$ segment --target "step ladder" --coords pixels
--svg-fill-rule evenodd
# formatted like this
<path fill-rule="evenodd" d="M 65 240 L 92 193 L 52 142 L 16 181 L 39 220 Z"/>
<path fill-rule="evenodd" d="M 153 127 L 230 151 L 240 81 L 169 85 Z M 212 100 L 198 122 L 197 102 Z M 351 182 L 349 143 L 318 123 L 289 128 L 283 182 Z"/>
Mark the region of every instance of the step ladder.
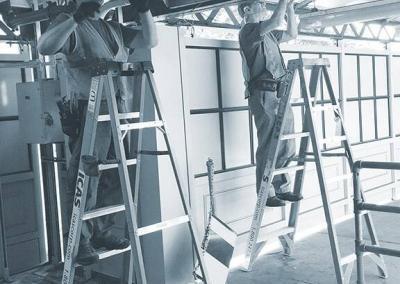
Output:
<path fill-rule="evenodd" d="M 329 180 L 325 179 L 322 157 L 341 157 L 346 158 L 350 168 L 353 169 L 353 157 L 350 144 L 347 136 L 339 103 L 335 97 L 327 68 L 330 64 L 327 59 L 321 58 L 317 59 L 302 59 L 288 60 L 288 72 L 280 86 L 278 96 L 280 100 L 267 159 L 266 167 L 264 172 L 249 233 L 243 270 L 250 271 L 258 255 L 266 242 L 258 238 L 269 190 L 274 190 L 272 183 L 273 177 L 279 174 L 295 173 L 294 193 L 301 194 L 303 185 L 306 162 L 315 162 L 324 212 L 326 220 L 337 283 L 349 283 L 355 259 L 355 254 L 342 258 L 339 247 L 337 235 L 333 219 L 327 187 L 327 183 L 351 179 L 351 174 Z M 297 226 L 300 202 L 296 202 L 291 205 L 288 227 L 280 230 L 278 236 L 286 255 L 290 255 L 293 250 L 294 238 Z M 280 141 L 287 139 L 300 139 L 299 155 L 293 160 L 298 164 L 282 168 L 275 168 Z M 333 111 L 337 128 L 336 136 L 330 138 L 318 139 L 316 135 L 315 120 L 314 115 L 322 111 Z M 295 103 L 303 106 L 303 118 L 302 132 L 284 135 L 283 128 L 290 105 Z M 316 92 L 320 78 L 324 79 L 329 94 L 330 102 L 318 106 Z M 370 214 L 366 212 L 364 216 L 371 239 L 374 244 L 378 244 L 374 227 Z M 333 153 L 321 150 L 321 145 L 337 141 L 341 143 L 340 152 Z M 297 72 L 300 80 L 301 98 L 292 99 L 292 86 Z M 378 267 L 381 276 L 385 278 L 386 270 L 382 257 L 378 253 L 372 257 Z M 304 69 L 311 69 L 310 83 L 307 89 Z M 307 152 L 311 140 L 312 152 Z"/>
<path fill-rule="evenodd" d="M 92 78 L 85 125 L 83 136 L 83 141 L 73 209 L 66 253 L 62 282 L 64 284 L 72 284 L 74 276 L 81 232 L 82 221 L 124 211 L 126 216 L 128 232 L 131 245 L 128 249 L 99 252 L 99 260 L 129 251 L 131 252 L 129 275 L 129 284 L 133 281 L 133 268 L 136 280 L 134 284 L 143 284 L 147 283 L 140 239 L 141 236 L 160 231 L 178 225 L 187 224 L 192 238 L 192 243 L 196 253 L 200 267 L 206 283 L 209 283 L 208 277 L 199 243 L 197 232 L 191 216 L 189 205 L 184 193 L 175 161 L 175 154 L 170 144 L 166 125 L 164 121 L 158 93 L 153 76 L 152 62 L 140 62 L 140 71 L 122 71 L 120 63 L 110 62 L 100 62 L 92 67 Z M 184 216 L 139 228 L 137 222 L 137 214 L 136 210 L 138 199 L 135 205 L 129 178 L 128 166 L 135 165 L 140 168 L 140 156 L 145 154 L 158 155 L 169 155 L 185 215 Z M 116 157 L 116 161 L 107 161 L 98 165 L 94 171 L 101 171 L 118 168 L 124 204 L 93 210 L 85 213 L 86 196 L 89 183 L 88 168 L 82 157 L 89 157 L 93 155 L 97 122 L 110 121 Z M 137 76 L 141 76 L 142 82 L 148 81 L 158 119 L 157 121 L 143 121 L 145 87 L 142 83 L 140 112 L 132 113 L 118 113 L 117 102 L 115 96 L 113 77 L 120 76 Z M 140 139 L 137 159 L 127 160 L 123 143 L 124 137 L 129 130 L 139 130 L 139 134 L 145 128 L 157 128 L 163 133 L 167 151 L 141 151 L 141 139 Z M 103 86 L 105 90 L 105 95 L 107 102 L 109 114 L 105 115 L 98 115 L 103 94 Z M 139 122 L 123 124 L 119 121 L 125 119 L 139 119 Z M 136 177 L 135 186 L 135 200 L 139 189 L 139 181 Z"/>

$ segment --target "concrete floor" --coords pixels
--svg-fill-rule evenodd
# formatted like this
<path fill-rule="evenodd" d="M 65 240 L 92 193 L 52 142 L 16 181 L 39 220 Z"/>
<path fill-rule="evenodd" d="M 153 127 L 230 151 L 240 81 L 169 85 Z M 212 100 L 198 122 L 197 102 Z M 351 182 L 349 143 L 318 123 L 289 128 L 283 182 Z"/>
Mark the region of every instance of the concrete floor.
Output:
<path fill-rule="evenodd" d="M 243 272 L 238 269 L 231 272 L 228 280 L 228 284 L 293 284 L 297 283 L 310 284 L 334 284 L 336 281 L 331 254 L 327 232 L 323 231 L 296 243 L 293 256 L 287 257 L 280 252 L 262 256 L 256 262 L 252 272 Z M 400 249 L 400 216 L 380 213 L 374 213 L 373 217 L 377 232 L 382 246 L 391 248 Z M 385 257 L 385 261 L 388 269 L 389 278 L 385 279 L 378 278 L 376 267 L 369 258 L 366 258 L 365 275 L 368 284 L 378 284 L 382 283 L 391 284 L 400 284 L 400 259 L 392 257 Z M 46 267 L 17 276 L 14 283 L 19 284 L 36 284 L 58 283 L 61 276 L 61 268 L 57 271 L 46 270 Z M 354 251 L 354 220 L 349 220 L 337 226 L 338 236 L 342 254 L 344 257 Z M 110 279 L 102 279 L 98 277 L 95 279 L 78 281 L 75 283 L 110 284 L 114 282 Z M 356 283 L 354 270 L 351 283 Z M 400 205 L 399 201 L 396 205 Z"/>
<path fill-rule="evenodd" d="M 281 252 L 261 256 L 255 264 L 252 272 L 243 272 L 238 269 L 232 271 L 228 279 L 228 284 L 292 284 L 296 283 L 313 284 L 325 284 L 336 283 L 335 275 L 329 243 L 327 231 L 323 231 L 301 241 L 296 242 L 293 256 L 289 257 L 284 256 Z M 384 213 L 373 213 L 373 218 L 381 246 L 397 249 L 400 249 L 400 215 Z M 400 284 L 400 258 L 385 256 L 385 260 L 389 277 L 386 279 L 379 278 L 376 267 L 370 259 L 366 257 L 365 273 L 366 283 L 371 284 Z M 352 219 L 337 226 L 338 239 L 340 244 L 342 256 L 346 256 L 354 251 L 354 220 Z M 354 269 L 350 283 L 356 283 L 356 272 Z M 396 205 L 400 205 L 399 201 Z"/>

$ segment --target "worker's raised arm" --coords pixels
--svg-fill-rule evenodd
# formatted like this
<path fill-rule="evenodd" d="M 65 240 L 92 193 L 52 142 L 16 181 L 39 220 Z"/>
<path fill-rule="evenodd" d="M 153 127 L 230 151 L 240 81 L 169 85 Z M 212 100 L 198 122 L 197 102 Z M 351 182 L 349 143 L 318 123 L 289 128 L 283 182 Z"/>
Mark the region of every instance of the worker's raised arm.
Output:
<path fill-rule="evenodd" d="M 75 29 L 77 25 L 73 17 L 66 14 L 59 14 L 55 20 L 55 23 L 50 26 L 44 34 L 39 38 L 38 45 L 38 50 L 40 54 L 45 55 L 53 55 L 60 51 L 64 46 L 72 33 Z"/>
<path fill-rule="evenodd" d="M 134 38 L 129 44 L 129 47 L 134 48 L 151 48 L 157 46 L 158 40 L 156 26 L 153 19 L 152 15 L 150 11 L 150 0 L 136 0 L 131 2 L 137 9 L 139 13 L 142 29 Z"/>
<path fill-rule="evenodd" d="M 294 8 L 294 0 L 292 0 L 288 2 L 287 7 L 287 29 L 283 34 L 281 39 L 280 42 L 285 42 L 294 39 L 298 36 L 298 23 L 296 19 Z"/>
<path fill-rule="evenodd" d="M 94 17 L 95 13 L 99 13 L 100 4 L 95 2 L 85 2 L 80 4 L 77 10 L 72 14 L 74 15 L 62 14 L 58 15 L 54 21 L 49 27 L 45 33 L 41 36 L 38 42 L 38 51 L 43 55 L 53 55 L 62 50 L 65 45 L 79 23 L 85 19 L 90 17 Z"/>
<path fill-rule="evenodd" d="M 284 17 L 286 13 L 287 3 L 288 0 L 280 0 L 277 7 L 270 18 L 269 19 L 262 22 L 261 23 L 260 31 L 261 35 L 263 35 L 275 30 L 279 27 L 284 23 Z"/>

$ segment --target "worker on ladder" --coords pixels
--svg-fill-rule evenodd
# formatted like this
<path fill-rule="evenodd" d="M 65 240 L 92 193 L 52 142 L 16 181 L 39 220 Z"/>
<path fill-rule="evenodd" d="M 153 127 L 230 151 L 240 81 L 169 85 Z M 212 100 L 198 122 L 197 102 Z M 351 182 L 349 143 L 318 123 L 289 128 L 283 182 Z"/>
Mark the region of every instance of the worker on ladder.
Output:
<path fill-rule="evenodd" d="M 114 21 L 106 22 L 100 18 L 100 10 L 103 0 L 78 0 L 76 11 L 72 14 L 61 14 L 52 22 L 47 30 L 41 37 L 38 43 L 38 50 L 43 55 L 53 55 L 57 53 L 63 53 L 65 60 L 65 73 L 67 77 L 67 98 L 64 103 L 65 113 L 62 117 L 63 130 L 69 137 L 69 146 L 71 153 L 71 157 L 67 173 L 67 185 L 66 198 L 64 206 L 68 222 L 71 215 L 79 164 L 83 133 L 91 81 L 91 74 L 88 66 L 102 60 L 117 62 L 127 62 L 130 51 L 136 48 L 153 48 L 157 43 L 156 28 L 149 8 L 150 0 L 129 0 L 138 12 L 142 26 L 141 30 L 130 28 Z M 110 250 L 127 248 L 130 244 L 128 239 L 112 235 L 110 231 L 113 224 L 114 224 L 114 215 L 83 222 L 77 262 L 83 265 L 88 265 L 97 261 L 99 256 L 95 252 L 95 248 L 103 247 Z M 104 207 L 120 203 L 122 199 L 118 174 L 117 169 L 103 173 L 102 177 L 90 177 L 86 210 L 90 210 L 98 206 Z M 103 122 L 98 124 L 94 154 L 98 160 L 112 159 L 114 155 L 110 122 Z M 114 81 L 119 111 L 122 112 L 126 111 L 124 106 L 125 96 L 120 79 L 116 77 Z M 104 115 L 107 108 L 107 104 L 105 99 L 101 104 L 100 110 Z"/>
<path fill-rule="evenodd" d="M 271 14 L 266 5 L 266 1 L 254 0 L 239 4 L 238 9 L 239 13 L 243 19 L 243 25 L 239 35 L 239 40 L 243 66 L 243 72 L 246 88 L 245 96 L 249 101 L 249 107 L 254 117 L 258 139 L 258 147 L 256 153 L 256 176 L 257 192 L 259 192 L 262 178 L 265 169 L 269 145 L 272 137 L 273 128 L 279 101 L 277 97 L 279 82 L 286 74 L 286 67 L 279 47 L 279 43 L 291 40 L 297 37 L 298 24 L 295 17 L 294 8 L 294 0 L 280 0 L 275 11 Z M 275 207 L 284 206 L 286 201 L 294 202 L 301 200 L 302 196 L 289 191 L 290 180 L 288 174 L 282 174 L 274 177 L 273 183 L 275 190 L 268 193 L 267 206 Z M 295 155 L 295 140 L 290 140 L 282 141 L 276 164 L 277 168 L 285 167 Z M 294 119 L 292 110 L 290 109 L 284 128 L 284 134 L 294 133 Z M 286 24 L 288 28 L 284 31 L 279 29 Z M 287 25 L 285 21 L 285 15 L 287 19 Z"/>

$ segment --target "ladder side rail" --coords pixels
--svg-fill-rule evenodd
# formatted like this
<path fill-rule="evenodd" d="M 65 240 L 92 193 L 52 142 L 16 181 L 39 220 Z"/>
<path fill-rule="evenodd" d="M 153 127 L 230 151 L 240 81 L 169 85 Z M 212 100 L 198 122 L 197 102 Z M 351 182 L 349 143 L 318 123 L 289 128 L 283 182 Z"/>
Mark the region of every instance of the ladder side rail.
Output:
<path fill-rule="evenodd" d="M 304 166 L 304 171 L 300 172 L 296 172 L 294 187 L 293 193 L 298 194 L 302 193 L 304 181 L 304 176 L 306 169 L 306 154 L 309 145 L 310 137 L 306 137 L 300 141 L 299 156 L 298 166 Z M 300 202 L 296 202 L 291 204 L 290 214 L 288 224 L 289 227 L 293 227 L 295 230 L 291 233 L 287 235 L 293 243 L 297 227 L 298 216 L 300 207 Z M 320 80 L 322 69 L 321 71 L 321 66 L 314 66 L 311 72 L 309 90 L 311 97 L 315 97 L 318 86 Z M 310 122 L 306 114 L 303 119 L 303 132 L 309 132 Z M 290 255 L 292 251 L 285 251 L 286 254 Z M 290 246 L 285 246 L 285 248 L 290 248 Z"/>
<path fill-rule="evenodd" d="M 330 206 L 330 202 L 324 178 L 324 171 L 322 167 L 321 158 L 321 152 L 316 136 L 315 124 L 313 119 L 311 99 L 310 98 L 306 87 L 303 68 L 302 67 L 299 71 L 301 87 L 305 101 L 306 113 L 307 118 L 310 122 L 310 130 L 311 138 L 313 149 L 315 155 L 315 159 L 316 167 L 320 189 L 327 226 L 332 254 L 334 265 L 337 281 L 337 283 L 342 284 L 343 282 L 343 272 L 342 268 L 340 264 L 341 257 L 337 237 L 336 229 L 334 225 L 333 220 L 332 214 Z"/>
<path fill-rule="evenodd" d="M 283 126 L 286 120 L 286 115 L 289 109 L 293 83 L 293 78 L 296 68 L 298 68 L 298 61 L 289 61 L 288 71 L 284 80 L 281 84 L 279 92 L 280 101 L 273 128 L 273 136 L 270 143 L 269 152 L 268 150 L 266 165 L 261 183 L 253 216 L 251 227 L 249 232 L 245 258 L 244 265 L 248 270 L 251 268 L 255 260 L 258 250 L 256 249 L 258 236 L 262 220 L 264 214 L 265 206 L 268 196 L 268 190 L 271 190 L 279 147 L 281 142 L 281 137 L 283 133 Z"/>
<path fill-rule="evenodd" d="M 334 113 L 335 117 L 339 118 L 341 123 L 342 135 L 346 136 L 346 139 L 342 143 L 344 146 L 346 153 L 346 157 L 349 164 L 350 170 L 353 171 L 354 165 L 353 155 L 347 132 L 346 127 L 344 123 L 343 115 L 340 108 L 337 108 Z M 380 245 L 372 218 L 371 214 L 368 212 L 363 215 L 365 220 L 367 229 L 371 239 L 371 243 L 374 245 Z M 325 65 L 322 69 L 325 80 L 328 93 L 333 104 L 339 105 L 338 101 L 334 93 L 328 70 Z M 376 262 L 380 276 L 386 279 L 387 275 L 387 269 L 383 260 L 383 256 L 379 254 L 375 254 L 381 259 L 381 262 Z M 364 203 L 365 201 L 365 196 L 361 184 L 359 185 L 361 198 Z"/>
<path fill-rule="evenodd" d="M 200 269 L 206 284 L 211 284 L 206 267 L 200 244 L 199 236 L 191 214 L 191 210 L 189 208 L 189 203 L 184 193 L 180 178 L 179 173 L 175 159 L 176 155 L 169 141 L 168 132 L 162 113 L 163 113 L 158 91 L 155 83 L 153 75 L 151 71 L 145 68 L 145 73 L 150 87 L 151 93 L 153 98 L 156 111 L 159 119 L 164 122 L 163 129 L 163 135 L 169 155 L 172 167 L 176 181 L 185 214 L 188 215 L 189 219 L 188 225 L 197 257 L 198 257 Z"/>
<path fill-rule="evenodd" d="M 143 135 L 143 130 L 141 127 L 137 132 L 137 157 L 137 161 L 135 170 L 135 174 L 134 197 L 134 202 L 137 213 L 138 207 L 139 195 L 140 185 L 141 163 L 142 156 L 141 151 L 142 151 Z M 140 88 L 140 102 L 139 119 L 139 123 L 142 123 L 144 120 L 145 95 L 146 89 L 146 82 L 145 78 L 144 73 L 139 74 Z"/>
<path fill-rule="evenodd" d="M 116 157 L 120 162 L 118 165 L 118 172 L 119 172 L 121 188 L 125 205 L 125 210 L 128 226 L 129 235 L 131 242 L 131 250 L 135 250 L 134 257 L 134 266 L 136 273 L 135 275 L 138 283 L 145 284 L 147 283 L 142 252 L 139 235 L 135 234 L 138 228 L 137 221 L 136 211 L 133 205 L 134 204 L 130 182 L 129 174 L 126 162 L 126 156 L 122 134 L 120 130 L 120 122 L 118 118 L 118 110 L 113 80 L 110 72 L 107 76 L 107 85 L 109 93 L 106 97 L 111 120 L 111 127 Z"/>
<path fill-rule="evenodd" d="M 74 263 L 78 253 L 82 224 L 82 219 L 85 209 L 86 201 L 90 177 L 86 176 L 83 170 L 83 163 L 81 159 L 83 155 L 93 155 L 94 150 L 97 125 L 97 118 L 99 114 L 104 84 L 104 76 L 97 76 L 92 78 L 86 116 L 83 132 L 82 145 L 80 157 L 78 174 L 77 179 L 72 213 L 68 238 L 67 248 L 65 254 L 62 284 L 72 284 L 73 282 L 75 271 L 75 267 Z"/>

